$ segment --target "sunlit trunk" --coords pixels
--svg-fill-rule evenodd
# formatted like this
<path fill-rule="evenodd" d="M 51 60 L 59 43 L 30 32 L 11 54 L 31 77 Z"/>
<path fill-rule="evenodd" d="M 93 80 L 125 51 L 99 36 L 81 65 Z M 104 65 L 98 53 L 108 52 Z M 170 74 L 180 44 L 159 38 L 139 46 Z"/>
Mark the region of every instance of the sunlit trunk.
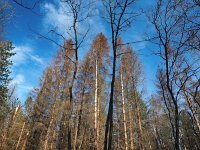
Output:
<path fill-rule="evenodd" d="M 25 139 L 21 150 L 25 150 L 26 149 L 26 145 L 28 138 L 29 134 L 29 130 L 26 135 L 26 138 Z"/>
<path fill-rule="evenodd" d="M 18 141 L 16 146 L 16 150 L 18 149 L 21 139 L 22 135 L 24 131 L 24 129 L 26 122 L 24 122 L 22 127 Z"/>
<path fill-rule="evenodd" d="M 127 136 L 126 121 L 126 116 L 125 105 L 124 90 L 123 77 L 122 68 L 122 64 L 121 67 L 121 74 L 120 72 L 121 78 L 121 91 L 122 101 L 122 105 L 123 119 L 124 130 L 124 134 L 125 148 L 127 150 L 128 148 Z"/>
<path fill-rule="evenodd" d="M 12 127 L 14 123 L 16 117 L 19 110 L 20 106 L 17 106 L 14 110 L 8 124 L 8 126 L 6 130 L 5 135 L 4 137 L 2 147 L 3 145 L 3 149 L 6 149 L 9 136 L 10 130 Z"/>
<path fill-rule="evenodd" d="M 98 123 L 98 63 L 97 58 L 96 56 L 95 65 L 95 112 L 94 117 L 95 115 L 95 149 L 99 150 L 98 149 L 98 136 L 99 138 L 98 134 L 99 136 Z"/>

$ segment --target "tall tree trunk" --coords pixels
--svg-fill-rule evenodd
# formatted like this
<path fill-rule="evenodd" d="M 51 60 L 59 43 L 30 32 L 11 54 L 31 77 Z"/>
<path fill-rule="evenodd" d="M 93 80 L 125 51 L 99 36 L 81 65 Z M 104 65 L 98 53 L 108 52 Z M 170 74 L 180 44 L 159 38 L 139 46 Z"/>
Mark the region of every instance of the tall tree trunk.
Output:
<path fill-rule="evenodd" d="M 176 126 L 175 131 L 176 131 L 175 134 L 175 146 L 176 150 L 179 150 L 180 148 L 180 139 L 179 135 L 180 137 L 179 131 L 180 133 L 179 126 L 179 117 L 178 104 L 176 104 L 175 107 L 175 128 Z"/>
<path fill-rule="evenodd" d="M 16 146 L 16 150 L 18 150 L 18 149 L 21 139 L 24 129 L 26 122 L 24 122 L 22 127 L 18 141 Z"/>
<path fill-rule="evenodd" d="M 96 55 L 95 66 L 95 110 L 94 114 L 95 118 L 95 149 L 98 150 L 98 141 L 99 137 L 98 139 L 99 134 L 98 123 L 98 64 L 97 57 Z"/>
<path fill-rule="evenodd" d="M 22 149 L 20 150 L 25 150 L 26 148 L 26 146 L 28 138 L 30 131 L 28 131 L 26 135 L 26 137 L 22 146 Z"/>
<path fill-rule="evenodd" d="M 114 46 L 113 49 L 113 56 L 114 54 L 113 62 L 112 77 L 111 86 L 110 99 L 108 113 L 106 123 L 105 135 L 104 146 L 104 150 L 111 150 L 112 146 L 112 141 L 113 125 L 113 103 L 114 89 L 115 83 L 116 63 L 116 46 Z M 113 42 L 114 44 L 114 41 Z"/>
<path fill-rule="evenodd" d="M 54 116 L 54 111 L 56 103 L 56 100 L 53 104 L 51 115 L 50 121 L 47 131 L 44 142 L 44 150 L 46 150 L 48 146 L 49 135 L 51 130 L 52 124 L 53 126 Z M 55 97 L 55 99 L 56 99 L 56 98 Z"/>
<path fill-rule="evenodd" d="M 137 119 L 138 129 L 139 143 L 140 150 L 144 150 L 143 139 L 143 133 L 142 129 L 141 118 L 139 106 L 138 95 L 137 97 L 136 91 L 134 91 L 135 93 L 135 99 L 134 97 L 135 101 L 135 108 Z"/>
<path fill-rule="evenodd" d="M 53 150 L 53 147 L 55 147 L 55 136 L 56 136 L 56 130 L 53 131 L 53 136 L 52 136 L 51 144 L 50 144 L 50 150 Z M 54 148 L 55 149 L 55 148 Z"/>
<path fill-rule="evenodd" d="M 86 128 L 84 128 L 84 130 L 82 138 L 80 144 L 78 148 L 78 150 L 81 150 L 82 148 L 83 143 L 85 138 Z"/>
<path fill-rule="evenodd" d="M 77 150 L 78 148 L 77 139 L 79 138 L 80 134 L 80 130 L 82 117 L 83 105 L 84 99 L 83 99 L 85 92 L 85 88 L 83 88 L 82 91 L 81 98 L 81 102 L 79 111 L 78 116 L 76 127 L 75 135 L 74 142 L 74 150 L 76 149 Z"/>
<path fill-rule="evenodd" d="M 126 82 L 125 84 L 127 85 L 125 86 L 126 90 L 125 90 L 127 95 L 128 103 L 128 108 L 129 106 L 128 111 L 128 119 L 129 121 L 128 120 L 130 127 L 129 125 L 130 140 L 130 149 L 133 150 L 134 150 L 134 124 L 133 120 L 134 118 L 133 111 L 131 103 L 131 98 L 129 96 L 128 83 Z"/>
<path fill-rule="evenodd" d="M 100 138 L 99 134 L 100 136 L 100 123 L 99 119 L 100 115 L 100 98 L 98 98 L 97 101 L 97 119 L 98 117 L 97 122 L 97 144 L 98 144 L 97 148 L 100 149 L 99 146 L 100 148 L 100 142 L 99 144 Z"/>
<path fill-rule="evenodd" d="M 80 115 L 82 115 L 80 113 L 81 108 L 79 108 L 79 110 L 77 111 L 77 120 L 75 125 L 74 145 L 73 145 L 73 150 L 76 150 L 77 149 L 77 135 L 78 135 L 78 128 L 79 128 L 79 118 L 80 118 Z M 81 107 L 81 106 L 80 106 Z M 78 112 L 79 111 L 79 112 Z"/>
<path fill-rule="evenodd" d="M 5 135 L 4 137 L 2 147 L 3 145 L 3 149 L 6 149 L 9 136 L 10 130 L 12 127 L 14 123 L 16 117 L 19 110 L 20 106 L 17 106 L 14 110 L 8 124 L 8 126 L 6 130 Z"/>
<path fill-rule="evenodd" d="M 78 51 L 79 45 L 78 41 L 77 28 L 76 23 L 77 25 L 77 16 L 75 16 L 73 20 L 73 24 L 74 36 L 74 43 L 73 43 L 75 46 L 75 61 L 73 74 L 72 79 L 71 86 L 69 88 L 70 100 L 69 98 L 70 104 L 70 110 L 68 128 L 68 149 L 71 150 L 72 148 L 72 139 L 71 141 L 72 137 L 71 133 L 72 131 L 71 132 L 72 128 L 72 121 L 73 105 L 73 89 L 76 77 L 76 76 L 78 69 Z"/>
<path fill-rule="evenodd" d="M 129 127 L 130 131 L 130 138 L 131 150 L 134 150 L 134 135 L 133 134 L 134 130 L 133 129 L 133 125 L 134 125 L 132 120 L 133 118 L 132 119 L 133 115 L 132 116 L 131 106 L 129 111 L 128 115 L 129 114 L 130 128 Z M 129 104 L 130 106 L 130 101 Z"/>
<path fill-rule="evenodd" d="M 119 108 L 118 100 L 116 97 L 115 105 L 116 109 L 116 113 L 117 125 L 117 149 L 116 147 L 117 150 L 120 149 L 120 124 L 119 111 L 118 112 Z"/>
<path fill-rule="evenodd" d="M 49 135 L 50 133 L 51 127 L 53 123 L 53 117 L 52 117 L 49 124 L 45 138 L 44 143 L 44 149 L 42 150 L 46 150 L 48 146 Z"/>
<path fill-rule="evenodd" d="M 125 104 L 124 91 L 123 76 L 122 67 L 122 63 L 120 68 L 121 68 L 120 76 L 121 78 L 121 89 L 122 103 L 122 108 L 123 118 L 124 132 L 124 136 L 125 146 L 125 150 L 128 150 L 127 133 L 126 122 L 126 117 Z"/>
<path fill-rule="evenodd" d="M 177 100 L 174 95 L 173 90 L 172 92 L 172 88 L 170 84 L 170 74 L 169 61 L 170 63 L 169 58 L 169 47 L 168 43 L 165 43 L 164 46 L 164 54 L 165 60 L 166 78 L 167 81 L 166 82 L 167 89 L 170 95 L 174 105 L 175 113 L 174 111 L 175 121 L 175 138 L 174 136 L 175 140 L 175 149 L 178 150 L 180 149 L 180 144 L 179 137 L 180 139 L 179 135 L 180 137 L 179 132 L 179 112 Z"/>
<path fill-rule="evenodd" d="M 130 121 L 130 140 L 131 146 L 131 150 L 134 150 L 134 139 L 133 130 L 133 126 L 132 128 L 133 122 L 130 120 L 132 120 L 130 111 L 129 113 Z"/>

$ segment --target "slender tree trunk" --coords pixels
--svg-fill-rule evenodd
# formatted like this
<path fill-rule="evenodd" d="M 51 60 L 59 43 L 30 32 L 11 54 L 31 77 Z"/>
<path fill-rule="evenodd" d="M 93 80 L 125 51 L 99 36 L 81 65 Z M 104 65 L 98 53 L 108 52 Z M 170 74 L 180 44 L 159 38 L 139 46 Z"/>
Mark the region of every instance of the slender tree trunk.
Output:
<path fill-rule="evenodd" d="M 170 71 L 169 66 L 169 45 L 166 43 L 164 46 L 164 50 L 165 50 L 164 54 L 165 60 L 166 78 L 167 81 L 166 82 L 167 89 L 170 95 L 174 105 L 175 113 L 174 111 L 175 121 L 175 138 L 174 136 L 175 140 L 175 149 L 178 150 L 180 149 L 180 144 L 179 137 L 180 139 L 179 135 L 180 137 L 179 132 L 179 111 L 178 107 L 177 100 L 174 95 L 172 89 L 170 85 L 170 74 L 168 73 L 170 73 L 169 69 Z"/>
<path fill-rule="evenodd" d="M 83 143 L 85 138 L 86 128 L 84 128 L 84 130 L 82 138 L 80 144 L 78 148 L 78 150 L 81 150 L 82 148 Z"/>
<path fill-rule="evenodd" d="M 123 118 L 124 132 L 124 136 L 125 146 L 125 150 L 128 150 L 127 133 L 126 124 L 126 116 L 125 105 L 124 90 L 123 78 L 122 65 L 121 65 L 120 69 L 121 67 L 120 77 L 121 75 L 121 89 L 122 103 L 122 108 Z"/>
<path fill-rule="evenodd" d="M 83 101 L 82 99 L 80 106 L 79 110 L 78 108 L 77 122 L 76 120 L 75 131 L 74 144 L 73 149 L 76 150 L 78 147 L 77 138 L 79 137 L 80 131 L 80 125 L 82 114 L 82 109 L 83 105 L 82 107 L 83 103 Z"/>
<path fill-rule="evenodd" d="M 51 127 L 53 123 L 53 118 L 51 118 L 47 131 L 44 142 L 44 149 L 42 150 L 46 150 L 48 146 L 49 135 L 50 133 Z"/>
<path fill-rule="evenodd" d="M 72 109 L 73 106 L 72 101 L 73 103 L 73 99 L 71 98 L 73 98 L 72 93 L 73 86 L 69 88 L 70 94 L 70 103 L 69 101 L 70 105 L 69 119 L 68 124 L 68 132 L 67 136 L 68 142 L 68 149 L 71 150 L 72 148 L 71 138 L 72 138 L 71 132 L 72 124 L 72 115 L 73 107 Z"/>
<path fill-rule="evenodd" d="M 53 104 L 52 109 L 51 116 L 49 124 L 45 138 L 44 143 L 44 150 L 46 150 L 48 147 L 49 133 L 50 135 L 51 128 L 53 124 L 54 120 L 54 112 L 56 104 L 56 100 Z M 56 97 L 55 95 L 55 101 L 56 99 L 57 95 Z"/>
<path fill-rule="evenodd" d="M 135 93 L 135 105 L 137 120 L 138 126 L 138 130 L 139 140 L 140 150 L 144 150 L 143 139 L 143 133 L 142 129 L 141 118 L 140 114 L 139 105 L 138 98 L 136 94 L 136 90 Z"/>
<path fill-rule="evenodd" d="M 20 150 L 25 150 L 26 148 L 26 146 L 28 138 L 30 132 L 28 131 L 26 135 L 26 137 L 22 146 L 22 149 Z"/>
<path fill-rule="evenodd" d="M 96 55 L 95 66 L 95 113 L 94 111 L 95 115 L 94 113 L 95 119 L 95 149 L 98 150 L 98 137 L 99 133 L 97 132 L 99 132 L 98 127 L 98 64 L 97 57 Z"/>
<path fill-rule="evenodd" d="M 78 69 L 78 49 L 79 45 L 78 42 L 77 27 L 76 25 L 77 21 L 77 16 L 75 16 L 73 22 L 74 38 L 74 43 L 73 43 L 75 46 L 75 61 L 76 59 L 75 63 L 72 79 L 71 86 L 69 87 L 70 101 L 70 109 L 68 129 L 68 149 L 71 150 L 72 148 L 72 139 L 71 141 L 72 137 L 71 133 L 72 131 L 71 132 L 72 129 L 72 121 L 73 105 L 73 89 L 76 77 L 76 76 Z"/>
<path fill-rule="evenodd" d="M 113 44 L 116 42 L 112 41 L 113 45 L 113 63 L 112 76 L 111 87 L 110 98 L 109 107 L 106 123 L 105 135 L 104 146 L 104 150 L 111 150 L 112 146 L 112 141 L 113 125 L 113 101 L 114 91 L 115 81 L 116 65 L 116 49 L 117 47 Z"/>
<path fill-rule="evenodd" d="M 126 81 L 126 87 L 125 85 L 126 89 L 127 96 L 128 102 L 128 108 L 129 106 L 128 113 L 128 120 L 130 121 L 128 121 L 130 125 L 129 127 L 130 137 L 130 149 L 133 150 L 134 150 L 134 122 L 133 121 L 134 117 L 133 113 L 132 109 L 133 111 L 131 103 L 131 98 L 129 96 L 129 91 L 127 86 L 128 84 Z"/>
<path fill-rule="evenodd" d="M 81 96 L 81 102 L 79 111 L 78 118 L 76 126 L 75 137 L 74 146 L 74 150 L 76 149 L 77 150 L 78 148 L 77 139 L 79 138 L 80 134 L 80 129 L 82 117 L 83 105 L 83 101 L 84 103 L 83 99 L 85 91 L 85 89 L 83 88 Z"/>
<path fill-rule="evenodd" d="M 98 117 L 97 122 L 97 144 L 98 144 L 97 148 L 99 149 L 101 148 L 99 148 L 101 144 L 99 143 L 100 141 L 100 135 L 99 137 L 100 133 L 100 123 L 99 119 L 100 115 L 100 100 L 98 97 L 97 102 L 98 102 L 97 105 L 97 119 Z"/>
<path fill-rule="evenodd" d="M 2 144 L 4 150 L 5 149 L 6 149 L 9 136 L 10 130 L 12 127 L 14 123 L 16 117 L 19 110 L 20 106 L 17 106 L 14 110 L 8 124 L 8 126 L 6 130 L 3 142 L 3 146 Z"/>
<path fill-rule="evenodd" d="M 132 118 L 133 120 L 132 116 L 133 116 L 131 112 L 131 111 L 130 109 L 129 111 L 129 115 L 130 125 L 130 129 L 129 127 L 130 131 L 130 140 L 131 146 L 131 150 L 134 150 L 134 140 L 133 129 L 132 125 L 133 127 L 133 123 Z M 129 108 L 131 109 L 131 107 Z"/>
<path fill-rule="evenodd" d="M 22 127 L 18 141 L 16 146 L 16 150 L 18 149 L 21 139 L 24 129 L 26 122 L 24 122 Z"/>
<path fill-rule="evenodd" d="M 55 145 L 55 141 L 56 131 L 55 129 L 53 132 L 53 138 L 52 136 L 53 140 L 51 141 L 50 148 L 52 150 L 53 150 L 53 146 Z"/>
<path fill-rule="evenodd" d="M 73 145 L 73 150 L 76 150 L 76 147 L 77 147 L 77 134 L 78 134 L 78 127 L 79 127 L 79 116 L 80 116 L 80 113 L 79 112 L 77 112 L 78 114 L 77 114 L 77 121 L 76 121 L 76 125 L 75 125 L 74 145 Z M 80 111 L 81 108 L 78 111 Z M 80 106 L 81 107 L 81 106 Z"/>
<path fill-rule="evenodd" d="M 118 112 L 119 108 L 118 100 L 116 97 L 115 105 L 116 109 L 116 113 L 117 125 L 117 149 L 116 147 L 117 150 L 120 149 L 120 123 L 119 119 L 120 121 L 119 114 L 119 110 Z"/>
<path fill-rule="evenodd" d="M 176 150 L 179 150 L 180 148 L 180 139 L 179 134 L 180 136 L 179 131 L 180 133 L 179 126 L 179 117 L 178 106 L 176 103 L 175 108 L 175 125 L 176 129 L 175 127 L 176 132 L 175 145 Z"/>

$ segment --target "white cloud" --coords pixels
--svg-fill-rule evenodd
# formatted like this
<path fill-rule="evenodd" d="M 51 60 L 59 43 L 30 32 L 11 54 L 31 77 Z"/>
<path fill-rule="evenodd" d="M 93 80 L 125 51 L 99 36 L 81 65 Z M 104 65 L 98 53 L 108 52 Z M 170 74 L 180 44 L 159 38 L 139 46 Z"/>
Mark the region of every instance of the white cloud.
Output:
<path fill-rule="evenodd" d="M 16 46 L 15 44 L 14 48 L 15 47 L 13 51 L 16 53 L 12 58 L 11 60 L 13 61 L 13 65 L 16 66 L 18 66 L 22 64 L 26 64 L 29 61 L 35 62 L 39 64 L 43 64 L 41 65 L 45 64 L 43 63 L 43 59 L 37 55 L 35 54 L 34 53 L 33 49 L 31 47 L 27 46 Z"/>
<path fill-rule="evenodd" d="M 12 80 L 11 84 L 15 85 L 19 85 L 24 83 L 25 79 L 23 75 L 21 74 L 20 74 L 16 75 L 16 77 Z"/>
<path fill-rule="evenodd" d="M 19 74 L 18 74 L 14 77 L 13 78 L 13 79 L 10 84 L 12 86 L 17 86 L 20 91 L 20 89 L 23 90 L 21 89 L 26 90 L 31 90 L 33 87 L 29 85 L 26 84 L 26 80 L 24 76 L 25 75 Z M 26 92 L 25 90 L 24 92 Z"/>
<path fill-rule="evenodd" d="M 43 66 L 44 62 L 43 59 L 37 55 L 31 55 L 31 59 L 39 64 L 42 64 Z"/>
<path fill-rule="evenodd" d="M 12 58 L 12 60 L 15 66 L 17 66 L 26 62 L 27 58 L 30 52 L 31 54 L 32 50 L 30 47 L 22 46 L 13 46 L 15 47 L 13 51 L 16 53 Z"/>
<path fill-rule="evenodd" d="M 47 32 L 53 29 L 67 38 L 68 37 L 71 35 L 72 29 L 71 29 L 73 22 L 73 18 L 72 14 L 70 10 L 66 5 L 66 4 L 60 1 L 58 1 L 54 3 L 45 3 L 43 7 L 45 8 L 45 14 L 43 22 L 43 27 L 46 32 Z M 77 24 L 77 28 L 79 36 L 83 36 L 85 32 L 89 29 L 87 28 L 90 27 L 90 32 L 88 36 L 93 38 L 93 36 L 100 32 L 106 32 L 105 27 L 103 24 L 99 10 L 100 9 L 95 9 L 94 6 L 91 6 L 91 10 L 94 10 L 91 12 L 93 16 L 90 17 L 86 20 L 82 22 L 78 22 Z M 81 13 L 79 14 L 83 16 L 83 19 L 86 15 L 86 11 L 88 10 L 89 12 L 89 7 L 87 10 L 80 12 Z M 95 4 L 99 6 L 99 3 Z M 87 3 L 87 2 L 88 1 L 84 2 Z"/>
<path fill-rule="evenodd" d="M 42 67 L 45 66 L 43 59 L 40 56 L 36 55 L 32 47 L 28 46 L 14 45 L 14 47 L 15 47 L 13 51 L 16 53 L 11 59 L 13 62 L 13 70 L 12 77 L 13 79 L 10 84 L 11 87 L 15 86 L 16 88 L 16 92 L 15 90 L 16 98 L 17 96 L 22 103 L 23 103 L 27 97 L 28 93 L 33 89 L 33 83 L 31 78 L 27 72 L 30 72 L 33 67 L 34 64 L 41 65 Z M 21 65 L 25 65 L 28 64 L 29 66 L 25 68 Z M 37 74 L 41 71 L 37 69 Z M 33 70 L 32 73 L 33 75 Z"/>
<path fill-rule="evenodd" d="M 66 29 L 70 28 L 70 27 L 72 24 L 73 19 L 72 16 L 68 15 L 67 14 L 66 6 L 65 8 L 61 3 L 61 2 L 56 3 L 58 4 L 46 3 L 44 5 L 45 11 L 44 24 L 44 28 L 45 28 L 49 25 L 51 29 L 56 27 L 56 28 L 59 32 L 63 34 L 64 33 L 66 32 Z"/>

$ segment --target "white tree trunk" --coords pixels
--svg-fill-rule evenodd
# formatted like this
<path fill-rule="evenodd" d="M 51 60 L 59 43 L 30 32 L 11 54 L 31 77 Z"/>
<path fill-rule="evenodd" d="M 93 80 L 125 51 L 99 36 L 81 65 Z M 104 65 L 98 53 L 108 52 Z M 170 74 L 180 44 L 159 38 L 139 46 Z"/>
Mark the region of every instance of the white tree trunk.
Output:
<path fill-rule="evenodd" d="M 94 113 L 95 117 L 95 148 L 98 149 L 98 139 L 99 135 L 98 126 L 98 110 L 99 112 L 98 105 L 98 63 L 97 58 L 96 56 L 95 67 L 95 115 Z"/>
<path fill-rule="evenodd" d="M 123 118 L 124 132 L 125 145 L 125 149 L 128 150 L 127 133 L 126 122 L 126 116 L 125 105 L 124 92 L 123 77 L 122 73 L 123 75 L 122 70 L 122 64 L 121 66 L 121 90 L 122 102 L 122 106 Z"/>

